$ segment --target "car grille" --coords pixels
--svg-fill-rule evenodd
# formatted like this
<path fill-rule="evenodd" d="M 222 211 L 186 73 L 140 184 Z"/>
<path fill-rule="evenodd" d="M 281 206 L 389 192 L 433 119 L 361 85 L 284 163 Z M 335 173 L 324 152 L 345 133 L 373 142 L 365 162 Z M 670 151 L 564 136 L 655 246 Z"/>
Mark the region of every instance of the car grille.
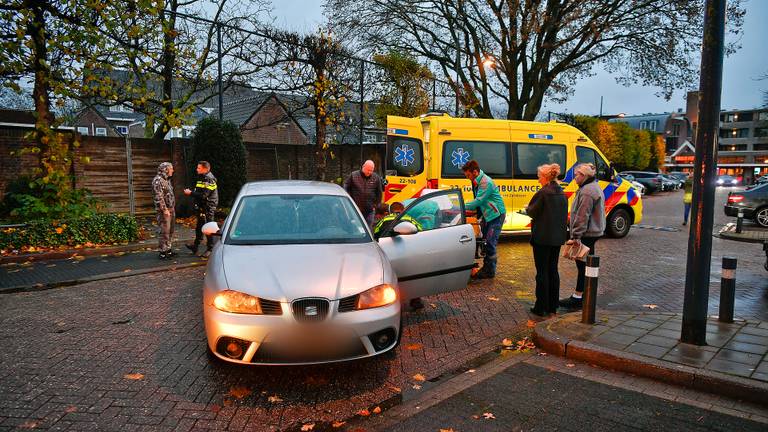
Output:
<path fill-rule="evenodd" d="M 308 298 L 310 299 L 300 299 L 293 302 L 292 307 L 293 314 L 296 320 L 302 322 L 322 322 L 326 317 L 329 310 L 329 304 L 328 300 L 324 299 Z"/>
<path fill-rule="evenodd" d="M 369 354 L 360 340 L 331 350 L 325 350 L 317 352 L 305 352 L 287 351 L 281 348 L 281 344 L 274 342 L 263 342 L 259 347 L 251 361 L 253 363 L 273 363 L 282 364 L 303 363 L 322 362 L 355 358 Z"/>
<path fill-rule="evenodd" d="M 264 315 L 282 315 L 282 310 L 280 302 L 276 301 L 259 298 L 261 308 Z"/>
<path fill-rule="evenodd" d="M 355 310 L 357 303 L 358 299 L 358 295 L 354 295 L 349 297 L 343 298 L 339 301 L 338 312 L 347 312 Z"/>

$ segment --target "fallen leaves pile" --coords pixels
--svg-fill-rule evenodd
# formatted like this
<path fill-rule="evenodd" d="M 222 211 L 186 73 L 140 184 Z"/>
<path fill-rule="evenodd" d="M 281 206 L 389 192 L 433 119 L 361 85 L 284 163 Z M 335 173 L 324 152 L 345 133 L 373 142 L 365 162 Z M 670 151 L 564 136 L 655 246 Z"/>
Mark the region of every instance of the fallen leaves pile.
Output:
<path fill-rule="evenodd" d="M 526 352 L 532 349 L 536 348 L 535 344 L 531 341 L 529 337 L 524 337 L 524 338 L 515 342 L 508 338 L 502 339 L 502 347 L 506 350 L 522 352 Z"/>

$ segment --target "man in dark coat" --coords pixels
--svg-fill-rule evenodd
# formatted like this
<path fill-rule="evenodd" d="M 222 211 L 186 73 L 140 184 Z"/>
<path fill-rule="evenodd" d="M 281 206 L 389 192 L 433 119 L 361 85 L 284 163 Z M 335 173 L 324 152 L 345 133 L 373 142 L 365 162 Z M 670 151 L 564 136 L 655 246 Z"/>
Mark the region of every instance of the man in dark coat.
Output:
<path fill-rule="evenodd" d="M 343 187 L 349 194 L 365 218 L 369 226 L 372 225 L 375 205 L 381 201 L 383 190 L 383 183 L 381 178 L 378 174 L 374 172 L 375 166 L 374 161 L 368 160 L 362 166 L 360 170 L 352 172 L 348 178 L 344 182 Z"/>
<path fill-rule="evenodd" d="M 198 177 L 194 190 L 186 189 L 184 191 L 185 195 L 194 197 L 194 206 L 197 218 L 194 243 L 186 246 L 191 250 L 193 254 L 197 254 L 198 249 L 203 237 L 202 226 L 208 222 L 214 221 L 215 213 L 218 202 L 218 192 L 216 179 L 211 172 L 211 165 L 207 160 L 198 162 L 196 170 Z M 213 238 L 210 236 L 206 236 L 206 251 L 199 256 L 206 258 L 210 255 L 213 245 Z"/>

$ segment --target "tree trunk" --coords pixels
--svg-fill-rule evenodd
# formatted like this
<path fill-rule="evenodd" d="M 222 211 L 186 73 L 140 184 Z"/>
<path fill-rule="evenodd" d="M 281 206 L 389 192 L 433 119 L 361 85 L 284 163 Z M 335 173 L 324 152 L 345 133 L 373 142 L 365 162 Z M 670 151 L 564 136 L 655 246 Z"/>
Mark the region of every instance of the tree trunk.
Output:
<path fill-rule="evenodd" d="M 173 88 L 176 57 L 177 57 L 175 43 L 176 38 L 175 33 L 175 28 L 176 16 L 171 13 L 168 19 L 164 25 L 163 34 L 163 68 L 160 75 L 163 81 L 163 93 L 160 112 L 160 121 L 153 135 L 153 139 L 158 141 L 162 140 L 167 132 L 166 128 L 170 125 L 167 119 L 168 114 L 173 113 L 174 103 L 172 92 Z M 173 1 L 170 7 L 172 11 L 176 11 L 178 7 L 177 2 Z"/>
<path fill-rule="evenodd" d="M 47 176 L 50 171 L 45 162 L 50 158 L 51 149 L 49 140 L 55 136 L 52 130 L 54 118 L 50 108 L 50 72 L 48 64 L 48 57 L 45 15 L 45 1 L 37 0 L 31 3 L 33 17 L 28 24 L 27 33 L 32 37 L 32 57 L 34 76 L 33 98 L 35 107 L 36 127 L 35 139 L 37 146 L 40 150 L 39 167 L 43 176 Z"/>

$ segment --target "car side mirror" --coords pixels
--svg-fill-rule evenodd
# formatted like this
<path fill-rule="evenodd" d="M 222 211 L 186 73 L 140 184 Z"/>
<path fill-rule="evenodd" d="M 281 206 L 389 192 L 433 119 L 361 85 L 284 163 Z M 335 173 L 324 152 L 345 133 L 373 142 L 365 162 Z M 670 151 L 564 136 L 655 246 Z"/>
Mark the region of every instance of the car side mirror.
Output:
<path fill-rule="evenodd" d="M 418 231 L 417 227 L 413 223 L 406 221 L 402 221 L 396 225 L 392 230 L 398 235 L 409 235 L 416 234 Z"/>
<path fill-rule="evenodd" d="M 220 228 L 216 222 L 209 222 L 207 223 L 206 223 L 202 226 L 201 230 L 204 235 L 211 236 L 220 236 L 221 234 Z"/>

